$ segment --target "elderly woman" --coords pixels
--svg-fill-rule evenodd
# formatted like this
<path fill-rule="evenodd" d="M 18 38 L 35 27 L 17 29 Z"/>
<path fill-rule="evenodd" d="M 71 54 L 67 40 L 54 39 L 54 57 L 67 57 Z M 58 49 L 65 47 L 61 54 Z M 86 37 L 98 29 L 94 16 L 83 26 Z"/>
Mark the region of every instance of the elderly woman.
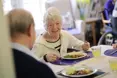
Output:
<path fill-rule="evenodd" d="M 62 24 L 62 18 L 59 11 L 56 8 L 52 7 L 48 9 L 44 16 L 44 25 L 46 32 L 42 34 L 39 38 L 38 37 L 34 46 L 34 49 L 37 51 L 35 52 L 36 54 L 39 58 L 43 58 L 45 61 L 52 62 L 57 60 L 58 58 L 66 53 L 67 53 L 67 49 L 70 48 L 74 47 L 78 49 L 87 50 L 90 48 L 90 44 L 87 42 L 84 43 L 84 42 L 76 38 L 67 32 L 68 31 L 61 30 Z"/>

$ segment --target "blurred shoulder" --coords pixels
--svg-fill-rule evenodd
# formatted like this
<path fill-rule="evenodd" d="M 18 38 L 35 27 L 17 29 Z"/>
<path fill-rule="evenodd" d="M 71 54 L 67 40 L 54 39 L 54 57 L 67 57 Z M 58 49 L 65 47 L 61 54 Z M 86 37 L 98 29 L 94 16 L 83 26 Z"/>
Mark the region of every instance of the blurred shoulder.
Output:
<path fill-rule="evenodd" d="M 64 30 L 61 30 L 61 34 L 64 35 L 68 36 L 71 35 L 68 31 Z"/>
<path fill-rule="evenodd" d="M 43 35 L 41 35 L 37 37 L 35 41 L 36 44 L 37 42 L 37 44 L 44 41 L 45 39 L 44 40 Z"/>

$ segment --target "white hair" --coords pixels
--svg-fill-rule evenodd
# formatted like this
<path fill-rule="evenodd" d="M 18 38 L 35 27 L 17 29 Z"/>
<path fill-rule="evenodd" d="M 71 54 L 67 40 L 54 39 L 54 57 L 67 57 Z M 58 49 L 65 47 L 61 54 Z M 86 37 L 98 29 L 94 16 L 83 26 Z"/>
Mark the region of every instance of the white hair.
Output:
<path fill-rule="evenodd" d="M 59 19 L 62 23 L 62 18 L 60 13 L 58 9 L 54 7 L 51 7 L 49 8 L 48 9 L 44 15 L 44 21 L 43 19 L 44 26 L 48 26 L 47 25 L 48 20 L 56 21 L 54 20 Z"/>

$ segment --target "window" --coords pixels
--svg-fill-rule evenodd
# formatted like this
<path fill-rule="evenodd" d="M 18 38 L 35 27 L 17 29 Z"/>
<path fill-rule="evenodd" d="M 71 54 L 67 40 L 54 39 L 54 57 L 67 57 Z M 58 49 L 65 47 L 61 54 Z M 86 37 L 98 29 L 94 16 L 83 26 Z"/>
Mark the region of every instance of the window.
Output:
<path fill-rule="evenodd" d="M 36 28 L 35 26 L 36 30 L 40 29 L 38 30 L 43 29 L 44 29 L 43 26 L 43 17 L 45 10 L 45 1 L 47 0 L 23 0 L 23 8 L 31 12 L 33 16 L 35 21 L 35 24 Z"/>
<path fill-rule="evenodd" d="M 3 6 L 5 13 L 6 13 L 12 9 L 12 7 L 15 8 L 23 8 L 29 11 L 29 13 L 30 11 L 32 15 L 33 15 L 35 23 L 35 29 L 38 30 L 44 30 L 43 23 L 43 17 L 45 10 L 45 4 L 46 0 L 3 0 Z"/>
<path fill-rule="evenodd" d="M 2 0 L 3 5 L 3 9 L 5 14 L 12 9 L 11 2 L 11 0 Z"/>

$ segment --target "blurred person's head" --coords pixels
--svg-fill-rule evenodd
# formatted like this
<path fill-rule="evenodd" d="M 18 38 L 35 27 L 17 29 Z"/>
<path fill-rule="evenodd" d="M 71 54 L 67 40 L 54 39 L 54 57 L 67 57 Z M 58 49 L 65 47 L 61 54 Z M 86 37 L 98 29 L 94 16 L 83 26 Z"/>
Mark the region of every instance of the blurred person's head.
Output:
<path fill-rule="evenodd" d="M 117 0 L 113 0 L 114 5 L 116 1 Z"/>
<path fill-rule="evenodd" d="M 115 4 L 116 0 L 106 0 L 113 4 Z"/>
<path fill-rule="evenodd" d="M 34 21 L 32 16 L 28 11 L 21 9 L 15 9 L 11 10 L 7 15 L 7 18 L 10 30 L 11 41 L 14 42 L 21 44 L 31 49 L 33 46 L 33 44 L 35 40 L 35 34 Z"/>
<path fill-rule="evenodd" d="M 48 9 L 44 16 L 44 22 L 43 20 L 45 29 L 50 36 L 54 37 L 59 36 L 61 30 L 62 22 L 62 18 L 58 9 L 54 7 L 52 7 Z"/>

